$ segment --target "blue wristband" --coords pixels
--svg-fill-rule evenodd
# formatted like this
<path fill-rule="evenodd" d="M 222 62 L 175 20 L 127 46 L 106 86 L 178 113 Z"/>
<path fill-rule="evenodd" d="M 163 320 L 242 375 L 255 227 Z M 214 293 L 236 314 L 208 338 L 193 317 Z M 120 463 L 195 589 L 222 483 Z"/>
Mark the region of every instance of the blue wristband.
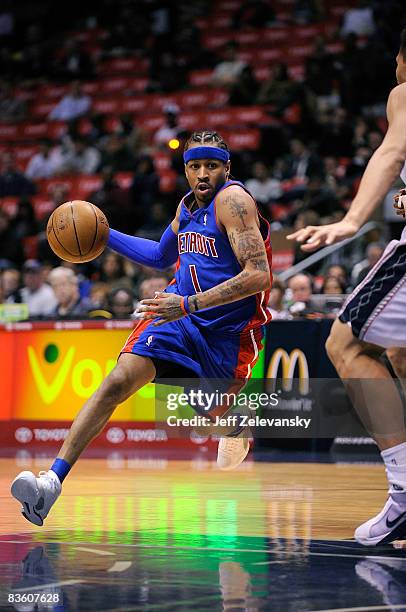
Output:
<path fill-rule="evenodd" d="M 189 296 L 184 296 L 183 306 L 185 311 L 186 311 L 189 316 L 191 314 L 190 311 L 189 303 L 188 302 Z"/>

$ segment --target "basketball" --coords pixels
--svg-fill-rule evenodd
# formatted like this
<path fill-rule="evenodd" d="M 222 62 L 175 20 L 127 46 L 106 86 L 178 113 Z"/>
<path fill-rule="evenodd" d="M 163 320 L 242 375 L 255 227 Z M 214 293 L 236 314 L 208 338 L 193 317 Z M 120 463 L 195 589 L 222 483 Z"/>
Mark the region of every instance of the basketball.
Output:
<path fill-rule="evenodd" d="M 96 258 L 102 253 L 106 246 L 109 234 L 109 224 L 103 212 L 89 201 L 74 200 L 62 204 L 54 210 L 48 221 L 47 228 L 47 239 L 52 250 L 59 258 L 72 263 L 81 263 L 90 261 Z"/>

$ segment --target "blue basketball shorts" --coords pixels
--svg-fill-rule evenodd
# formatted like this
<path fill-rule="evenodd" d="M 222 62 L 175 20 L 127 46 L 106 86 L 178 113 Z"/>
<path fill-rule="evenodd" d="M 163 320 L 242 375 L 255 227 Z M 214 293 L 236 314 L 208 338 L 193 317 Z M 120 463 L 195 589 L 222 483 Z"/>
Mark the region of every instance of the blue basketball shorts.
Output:
<path fill-rule="evenodd" d="M 152 326 L 153 320 L 140 320 L 128 338 L 121 352 L 134 354 L 177 364 L 192 371 L 201 378 L 248 380 L 262 347 L 263 329 L 259 328 L 247 330 L 234 334 L 223 334 L 217 330 L 212 332 L 198 327 L 193 323 L 190 317 L 185 317 L 176 321 L 165 323 L 160 326 Z"/>

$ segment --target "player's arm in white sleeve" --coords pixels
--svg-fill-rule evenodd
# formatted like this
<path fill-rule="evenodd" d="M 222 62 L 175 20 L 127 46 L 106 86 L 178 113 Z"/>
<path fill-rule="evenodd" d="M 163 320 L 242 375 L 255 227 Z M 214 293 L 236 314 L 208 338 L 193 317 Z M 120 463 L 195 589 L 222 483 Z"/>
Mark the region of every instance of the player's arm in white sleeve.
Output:
<path fill-rule="evenodd" d="M 254 201 L 244 190 L 237 186 L 232 186 L 217 196 L 217 206 L 218 222 L 227 234 L 232 248 L 242 268 L 241 272 L 235 276 L 205 291 L 187 297 L 187 307 L 190 313 L 200 310 L 234 302 L 271 288 L 271 276 L 264 241 L 260 233 L 258 215 Z M 160 293 L 153 299 L 143 300 L 137 310 L 137 314 L 146 319 L 159 319 L 154 325 L 158 325 L 181 318 L 187 314 L 184 301 L 186 297 L 173 294 Z"/>
<path fill-rule="evenodd" d="M 383 141 L 371 158 L 365 170 L 356 196 L 342 221 L 324 226 L 308 226 L 288 236 L 290 240 L 302 243 L 302 250 L 310 252 L 320 247 L 338 242 L 354 235 L 369 218 L 382 201 L 398 176 L 406 159 L 406 82 L 394 88 L 389 95 L 387 107 L 388 129 Z"/>

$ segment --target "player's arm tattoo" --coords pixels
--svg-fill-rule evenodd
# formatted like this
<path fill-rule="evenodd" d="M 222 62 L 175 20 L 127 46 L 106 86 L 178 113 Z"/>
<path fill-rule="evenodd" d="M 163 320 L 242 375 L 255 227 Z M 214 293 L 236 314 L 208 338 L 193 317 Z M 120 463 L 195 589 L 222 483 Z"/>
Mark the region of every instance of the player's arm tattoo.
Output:
<path fill-rule="evenodd" d="M 229 303 L 239 300 L 269 288 L 270 280 L 269 267 L 264 242 L 258 227 L 254 211 L 251 203 L 241 195 L 231 194 L 223 199 L 222 205 L 226 211 L 227 222 L 224 224 L 230 244 L 243 270 L 234 277 L 210 289 L 189 298 L 189 304 L 191 312 L 201 308 L 207 308 Z"/>

